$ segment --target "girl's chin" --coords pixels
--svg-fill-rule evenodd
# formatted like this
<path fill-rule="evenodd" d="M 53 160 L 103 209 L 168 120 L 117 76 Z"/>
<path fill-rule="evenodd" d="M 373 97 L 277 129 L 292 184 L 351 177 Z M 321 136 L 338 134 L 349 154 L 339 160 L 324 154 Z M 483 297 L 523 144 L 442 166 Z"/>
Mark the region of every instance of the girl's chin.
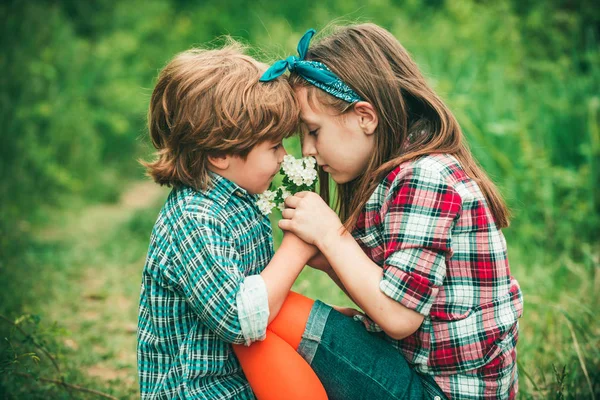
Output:
<path fill-rule="evenodd" d="M 338 184 L 340 184 L 340 185 L 348 182 L 348 180 L 330 173 L 330 176 L 333 181 Z"/>
<path fill-rule="evenodd" d="M 329 174 L 332 180 L 337 184 L 341 185 L 349 182 L 357 178 L 357 177 L 350 176 L 346 175 L 341 175 L 334 172 L 329 172 Z"/>

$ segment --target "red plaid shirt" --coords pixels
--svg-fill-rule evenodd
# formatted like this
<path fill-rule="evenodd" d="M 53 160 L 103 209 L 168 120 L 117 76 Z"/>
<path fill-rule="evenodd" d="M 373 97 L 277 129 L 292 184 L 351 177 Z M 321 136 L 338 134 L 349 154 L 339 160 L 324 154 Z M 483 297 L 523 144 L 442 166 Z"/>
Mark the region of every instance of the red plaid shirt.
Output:
<path fill-rule="evenodd" d="M 468 176 L 454 157 L 442 154 L 426 156 L 400 165 L 382 181 L 368 201 L 353 234 L 367 255 L 384 270 L 380 288 L 386 295 L 425 316 L 423 323 L 414 334 L 400 341 L 389 339 L 419 373 L 430 374 L 449 398 L 514 398 L 517 390 L 516 346 L 518 334 L 518 319 L 522 314 L 522 297 L 518 282 L 510 276 L 506 244 L 503 234 L 497 227 L 479 186 Z"/>

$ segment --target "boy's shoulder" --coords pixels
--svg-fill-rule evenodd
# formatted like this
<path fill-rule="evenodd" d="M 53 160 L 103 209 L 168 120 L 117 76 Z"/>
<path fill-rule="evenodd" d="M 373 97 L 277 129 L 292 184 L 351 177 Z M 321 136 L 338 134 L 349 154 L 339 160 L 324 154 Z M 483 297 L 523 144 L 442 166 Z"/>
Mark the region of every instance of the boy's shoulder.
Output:
<path fill-rule="evenodd" d="M 248 207 L 247 202 L 241 202 L 232 200 L 232 196 L 242 196 L 247 195 L 246 192 L 234 183 L 218 175 L 214 174 L 211 178 L 211 183 L 205 190 L 197 190 L 188 186 L 185 186 L 173 189 L 167 200 L 163 209 L 166 218 L 171 218 L 180 215 L 186 217 L 192 217 L 197 220 L 202 221 L 207 221 L 220 222 L 226 225 L 232 213 L 240 214 L 244 214 L 244 208 Z"/>
<path fill-rule="evenodd" d="M 173 189 L 167 199 L 163 208 L 163 212 L 168 219 L 179 216 L 188 217 L 192 217 L 203 220 L 208 219 L 215 220 L 224 219 L 224 212 L 226 204 L 223 203 L 223 198 L 212 190 L 199 191 L 187 186 Z"/>

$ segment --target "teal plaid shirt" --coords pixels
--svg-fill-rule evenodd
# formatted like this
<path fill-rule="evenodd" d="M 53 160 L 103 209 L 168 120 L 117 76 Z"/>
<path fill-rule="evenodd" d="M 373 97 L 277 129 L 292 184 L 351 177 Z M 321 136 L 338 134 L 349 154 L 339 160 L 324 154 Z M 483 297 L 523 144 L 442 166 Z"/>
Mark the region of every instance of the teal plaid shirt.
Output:
<path fill-rule="evenodd" d="M 246 344 L 264 338 L 268 317 L 268 303 L 264 283 L 258 275 L 273 257 L 272 229 L 268 218 L 261 214 L 255 203 L 256 197 L 224 178 L 212 173 L 213 185 L 202 193 L 189 188 L 173 189 L 160 212 L 152 233 L 149 249 L 143 273 L 139 312 L 137 357 L 142 399 L 184 398 L 189 399 L 255 399 L 253 393 L 232 350 L 231 344 Z"/>

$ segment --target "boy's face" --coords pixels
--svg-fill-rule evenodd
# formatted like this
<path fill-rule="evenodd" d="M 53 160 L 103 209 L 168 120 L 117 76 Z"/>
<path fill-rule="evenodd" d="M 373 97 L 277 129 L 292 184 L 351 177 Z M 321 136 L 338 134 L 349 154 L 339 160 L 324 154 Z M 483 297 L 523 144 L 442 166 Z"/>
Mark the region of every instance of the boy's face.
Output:
<path fill-rule="evenodd" d="M 256 145 L 249 153 L 245 160 L 238 156 L 229 156 L 229 165 L 226 171 L 222 175 L 235 183 L 252 194 L 257 194 L 262 193 L 268 189 L 274 177 L 278 172 L 284 157 L 287 153 L 281 142 L 266 141 Z"/>

